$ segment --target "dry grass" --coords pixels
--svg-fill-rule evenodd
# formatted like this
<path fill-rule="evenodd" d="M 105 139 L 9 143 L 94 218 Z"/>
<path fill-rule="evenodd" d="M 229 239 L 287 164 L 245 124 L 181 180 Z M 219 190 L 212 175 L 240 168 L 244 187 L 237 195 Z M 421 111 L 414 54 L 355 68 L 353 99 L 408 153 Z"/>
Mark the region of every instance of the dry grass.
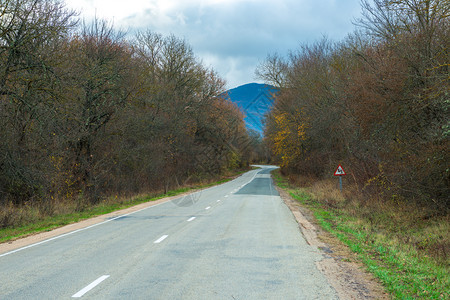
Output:
<path fill-rule="evenodd" d="M 292 185 L 305 187 L 315 200 L 328 208 L 334 209 L 354 218 L 354 225 L 364 227 L 376 241 L 382 239 L 387 241 L 392 245 L 396 245 L 414 251 L 420 256 L 429 257 L 439 264 L 449 266 L 450 244 L 450 216 L 437 214 L 426 207 L 411 203 L 404 199 L 385 200 L 377 195 L 373 195 L 369 198 L 358 190 L 356 186 L 346 183 L 342 194 L 339 190 L 336 178 L 317 181 L 290 175 L 289 180 Z"/>
<path fill-rule="evenodd" d="M 383 193 L 364 194 L 348 182 L 344 183 L 344 192 L 341 194 L 338 188 L 336 179 L 322 180 L 312 180 L 290 176 L 290 185 L 277 172 L 273 172 L 279 186 L 285 189 L 307 210 L 311 211 L 315 220 L 322 228 L 336 237 L 356 255 L 357 259 L 364 263 L 369 271 L 379 279 L 393 298 L 402 299 L 450 299 L 450 267 L 448 254 L 449 250 L 450 228 L 449 216 L 439 212 L 434 212 L 429 208 L 417 205 L 402 199 L 383 199 Z M 296 186 L 291 183 L 298 184 L 302 182 L 303 186 Z"/>

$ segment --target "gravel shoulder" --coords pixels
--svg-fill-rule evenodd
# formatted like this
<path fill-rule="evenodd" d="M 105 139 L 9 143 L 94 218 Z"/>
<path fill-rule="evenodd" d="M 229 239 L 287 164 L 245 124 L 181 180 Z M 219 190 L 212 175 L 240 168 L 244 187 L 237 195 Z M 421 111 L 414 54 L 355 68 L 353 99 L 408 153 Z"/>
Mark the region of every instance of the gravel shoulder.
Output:
<path fill-rule="evenodd" d="M 280 188 L 276 187 L 279 192 L 281 197 L 292 212 L 306 240 L 310 245 L 319 248 L 323 254 L 323 259 L 316 263 L 318 268 L 326 277 L 328 281 L 336 291 L 340 299 L 390 299 L 389 295 L 384 290 L 384 289 L 374 276 L 365 270 L 365 266 L 361 263 L 357 261 L 355 254 L 352 252 L 336 238 L 323 230 L 314 222 L 311 212 L 298 204 L 287 192 Z"/>

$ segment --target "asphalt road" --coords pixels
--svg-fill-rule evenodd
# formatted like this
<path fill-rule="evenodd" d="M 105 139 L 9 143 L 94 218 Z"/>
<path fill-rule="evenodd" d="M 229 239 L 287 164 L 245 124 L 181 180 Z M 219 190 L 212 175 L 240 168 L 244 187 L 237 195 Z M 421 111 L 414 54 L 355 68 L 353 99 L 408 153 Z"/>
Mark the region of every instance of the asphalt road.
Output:
<path fill-rule="evenodd" d="M 67 299 L 74 298 L 97 299 L 337 299 L 336 294 L 314 263 L 322 258 L 322 254 L 306 243 L 292 214 L 283 202 L 274 188 L 270 176 L 270 168 L 265 167 L 261 170 L 253 170 L 230 182 L 105 222 L 97 226 L 92 227 L 14 252 L 0 255 L 0 299 Z"/>

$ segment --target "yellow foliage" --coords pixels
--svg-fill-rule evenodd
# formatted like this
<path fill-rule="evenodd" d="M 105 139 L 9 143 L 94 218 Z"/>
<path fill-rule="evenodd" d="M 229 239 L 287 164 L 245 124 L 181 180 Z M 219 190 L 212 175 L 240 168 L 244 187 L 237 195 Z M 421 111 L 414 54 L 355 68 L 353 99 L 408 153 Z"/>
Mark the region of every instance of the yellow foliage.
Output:
<path fill-rule="evenodd" d="M 306 120 L 302 111 L 297 109 L 295 112 L 289 114 L 285 112 L 274 112 L 275 125 L 276 129 L 270 138 L 274 146 L 273 150 L 275 154 L 281 158 L 281 167 L 287 167 L 301 157 L 302 152 L 305 148 L 305 142 L 307 138 L 306 131 L 307 127 Z"/>

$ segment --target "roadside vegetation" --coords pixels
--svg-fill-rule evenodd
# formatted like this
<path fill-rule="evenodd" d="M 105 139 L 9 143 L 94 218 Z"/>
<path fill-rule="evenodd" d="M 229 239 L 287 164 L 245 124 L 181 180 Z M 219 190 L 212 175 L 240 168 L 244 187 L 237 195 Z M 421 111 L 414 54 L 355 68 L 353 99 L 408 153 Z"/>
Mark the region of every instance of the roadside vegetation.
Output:
<path fill-rule="evenodd" d="M 187 41 L 171 35 L 166 36 L 147 30 L 128 37 L 107 21 L 98 19 L 88 22 L 79 19 L 77 13 L 66 8 L 64 2 L 59 0 L 7 0 L 0 3 L 0 228 L 11 228 L 72 212 L 81 215 L 105 201 L 112 203 L 114 198 L 125 199 L 139 195 L 171 190 L 201 182 L 205 178 L 219 178 L 230 170 L 246 168 L 256 155 L 251 146 L 258 141 L 246 131 L 242 113 L 234 104 L 219 96 L 224 92 L 225 82 L 212 69 L 205 67 L 195 55 Z"/>
<path fill-rule="evenodd" d="M 282 176 L 279 171 L 272 172 L 278 186 L 284 189 L 305 208 L 312 212 L 316 224 L 336 237 L 352 251 L 357 255 L 359 261 L 365 264 L 368 271 L 375 275 L 394 298 L 399 299 L 450 299 L 450 268 L 447 245 L 450 241 L 450 224 L 448 216 L 444 217 L 427 218 L 428 212 L 422 208 L 398 205 L 398 203 L 372 200 L 364 201 L 355 186 L 345 186 L 343 194 L 339 190 L 336 178 L 328 180 L 314 180 L 300 176 Z"/>
<path fill-rule="evenodd" d="M 344 40 L 339 42 L 332 42 L 326 38 L 315 43 L 301 46 L 284 57 L 276 54 L 271 55 L 257 69 L 258 76 L 279 88 L 273 109 L 267 119 L 265 137 L 274 157 L 286 174 L 299 174 L 325 178 L 329 177 L 340 163 L 349 175 L 344 179 L 357 185 L 359 191 L 365 194 L 367 199 L 375 198 L 398 203 L 403 206 L 423 206 L 431 213 L 427 218 L 448 216 L 450 205 L 450 146 L 450 2 L 442 0 L 405 0 L 395 1 L 376 0 L 362 2 L 362 18 L 356 21 L 357 29 Z"/>
<path fill-rule="evenodd" d="M 326 38 L 291 51 L 288 55 L 270 54 L 255 72 L 262 79 L 278 88 L 273 109 L 266 119 L 265 141 L 273 155 L 273 161 L 281 166 L 281 173 L 290 183 L 286 187 L 294 198 L 313 211 L 318 224 L 348 245 L 396 298 L 449 299 L 450 209 L 450 150 L 450 76 L 450 2 L 441 0 L 394 1 L 376 0 L 370 1 L 362 0 L 362 18 L 355 20 L 356 30 L 342 41 L 334 42 Z M 338 180 L 332 175 L 340 163 L 348 175 L 343 177 L 344 193 L 339 193 Z"/>

